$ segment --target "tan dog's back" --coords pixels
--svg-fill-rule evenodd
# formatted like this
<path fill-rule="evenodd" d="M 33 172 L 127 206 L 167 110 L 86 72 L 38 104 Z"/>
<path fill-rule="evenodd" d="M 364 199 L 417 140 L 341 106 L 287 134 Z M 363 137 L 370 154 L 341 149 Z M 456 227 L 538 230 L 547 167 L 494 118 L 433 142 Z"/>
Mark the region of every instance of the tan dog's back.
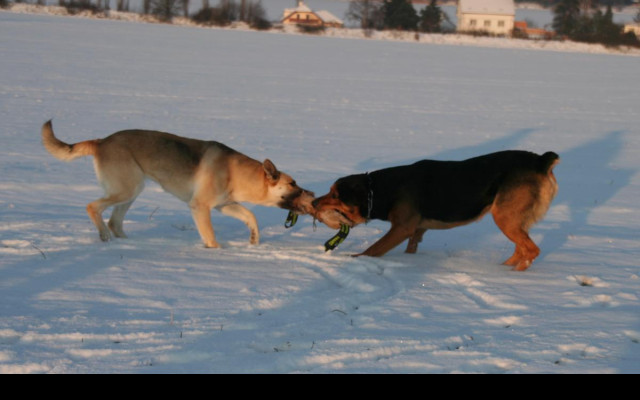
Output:
<path fill-rule="evenodd" d="M 235 151 L 217 142 L 208 142 L 185 138 L 163 132 L 139 130 L 128 130 L 116 133 L 100 141 L 97 147 L 96 155 L 96 168 L 100 175 L 99 180 L 107 179 L 109 181 L 117 176 L 118 180 L 127 179 L 127 174 L 139 169 L 145 177 L 158 183 L 166 190 L 186 202 L 190 201 L 193 196 L 194 188 L 194 178 L 205 157 L 216 160 L 221 156 L 242 156 Z"/>

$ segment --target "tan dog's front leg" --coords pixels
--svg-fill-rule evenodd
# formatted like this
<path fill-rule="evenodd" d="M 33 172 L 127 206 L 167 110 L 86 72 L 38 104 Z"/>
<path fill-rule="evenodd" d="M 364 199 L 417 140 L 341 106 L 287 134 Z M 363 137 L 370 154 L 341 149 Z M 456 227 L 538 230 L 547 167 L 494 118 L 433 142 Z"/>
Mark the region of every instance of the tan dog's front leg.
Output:
<path fill-rule="evenodd" d="M 250 231 L 250 243 L 254 245 L 259 244 L 260 240 L 260 236 L 256 218 L 254 214 L 249 210 L 243 206 L 237 203 L 233 203 L 222 206 L 216 207 L 222 214 L 238 219 L 246 224 Z"/>
<path fill-rule="evenodd" d="M 211 220 L 210 207 L 197 202 L 192 202 L 190 206 L 195 224 L 206 248 L 218 248 L 220 247 L 216 240 Z"/>

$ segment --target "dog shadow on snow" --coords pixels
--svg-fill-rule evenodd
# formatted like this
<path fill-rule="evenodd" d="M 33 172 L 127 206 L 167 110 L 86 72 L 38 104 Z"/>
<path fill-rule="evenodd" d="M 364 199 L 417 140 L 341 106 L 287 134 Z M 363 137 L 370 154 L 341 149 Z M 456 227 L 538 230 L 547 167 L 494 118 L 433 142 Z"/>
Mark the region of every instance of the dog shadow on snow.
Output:
<path fill-rule="evenodd" d="M 553 227 L 545 231 L 544 238 L 539 245 L 543 252 L 541 258 L 553 253 L 562 248 L 570 239 L 574 235 L 584 235 L 600 237 L 605 236 L 610 239 L 621 238 L 632 238 L 637 236 L 637 231 L 628 227 L 614 226 L 614 221 L 605 229 L 596 222 L 591 222 L 590 218 L 595 210 L 613 199 L 617 193 L 629 185 L 633 177 L 639 171 L 615 166 L 616 160 L 625 147 L 624 140 L 625 131 L 612 131 L 598 139 L 586 143 L 561 153 L 561 163 L 554 169 L 559 185 L 559 192 L 551 206 L 562 206 L 566 215 L 562 216 L 561 221 L 556 223 L 557 228 Z"/>

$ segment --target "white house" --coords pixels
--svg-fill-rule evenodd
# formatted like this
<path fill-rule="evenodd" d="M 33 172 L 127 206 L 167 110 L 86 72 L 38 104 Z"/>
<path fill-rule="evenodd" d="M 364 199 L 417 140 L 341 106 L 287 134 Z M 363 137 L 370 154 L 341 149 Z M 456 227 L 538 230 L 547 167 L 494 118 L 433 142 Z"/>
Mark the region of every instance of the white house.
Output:
<path fill-rule="evenodd" d="M 510 36 L 514 30 L 515 12 L 515 5 L 513 0 L 459 0 L 457 13 L 458 23 L 457 31 L 468 32 L 485 32 L 496 35 L 505 35 Z"/>

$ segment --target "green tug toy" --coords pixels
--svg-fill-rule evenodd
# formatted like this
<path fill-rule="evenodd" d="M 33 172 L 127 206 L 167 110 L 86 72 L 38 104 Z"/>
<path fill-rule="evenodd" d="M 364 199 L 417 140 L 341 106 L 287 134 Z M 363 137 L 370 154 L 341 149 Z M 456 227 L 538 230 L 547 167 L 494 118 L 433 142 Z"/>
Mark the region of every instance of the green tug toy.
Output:
<path fill-rule="evenodd" d="M 332 251 L 337 248 L 340 244 L 344 242 L 348 235 L 350 231 L 350 227 L 347 225 L 341 225 L 340 231 L 332 238 L 325 243 L 325 252 Z"/>
<path fill-rule="evenodd" d="M 325 250 L 326 252 L 335 250 L 339 245 L 343 243 L 348 236 L 351 228 L 347 225 L 342 225 L 339 232 L 325 243 Z M 284 225 L 286 229 L 292 228 L 297 222 L 298 218 L 298 214 L 290 210 Z"/>
<path fill-rule="evenodd" d="M 292 211 L 290 211 L 288 215 L 284 225 L 286 229 L 289 229 L 293 227 L 297 222 L 298 218 L 298 214 Z"/>

